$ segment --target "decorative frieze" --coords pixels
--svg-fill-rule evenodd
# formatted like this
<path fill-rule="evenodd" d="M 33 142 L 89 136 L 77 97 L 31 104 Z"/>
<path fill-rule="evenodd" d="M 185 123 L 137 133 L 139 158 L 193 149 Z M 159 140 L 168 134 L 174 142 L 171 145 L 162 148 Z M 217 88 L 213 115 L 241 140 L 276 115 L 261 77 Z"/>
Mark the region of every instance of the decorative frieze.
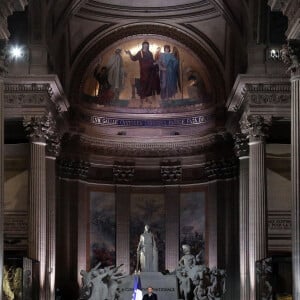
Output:
<path fill-rule="evenodd" d="M 286 83 L 268 84 L 254 84 L 246 83 L 243 92 L 243 96 L 244 96 L 249 105 L 290 105 L 290 84 Z"/>
<path fill-rule="evenodd" d="M 182 180 L 182 169 L 181 162 L 179 161 L 173 161 L 167 160 L 169 161 L 162 161 L 160 167 L 161 179 L 163 183 L 168 184 L 180 183 Z"/>
<path fill-rule="evenodd" d="M 205 173 L 207 177 L 209 180 L 220 179 L 232 178 L 238 175 L 238 160 L 235 158 L 231 158 L 233 159 L 229 159 L 225 160 L 225 159 L 218 161 L 210 161 L 206 163 L 205 168 Z"/>
<path fill-rule="evenodd" d="M 116 161 L 113 166 L 113 179 L 115 183 L 125 183 L 123 184 L 131 183 L 134 177 L 135 173 L 135 166 L 134 162 L 130 162 L 124 161 L 126 162 L 120 162 Z"/>
<path fill-rule="evenodd" d="M 291 212 L 289 211 L 269 211 L 268 214 L 268 234 L 270 239 L 274 239 L 287 238 L 291 239 L 292 222 L 291 217 Z"/>
<path fill-rule="evenodd" d="M 51 89 L 50 84 L 37 84 L 33 83 L 31 84 L 5 84 L 5 88 L 4 103 L 5 107 L 10 107 L 31 106 L 45 106 L 51 98 L 52 93 Z"/>
<path fill-rule="evenodd" d="M 73 146 L 69 145 L 66 145 L 70 151 L 74 151 L 75 143 L 77 148 L 82 152 L 94 153 L 96 155 L 108 155 L 134 157 L 153 157 L 176 156 L 183 155 L 200 154 L 211 149 L 217 143 L 216 135 L 210 135 L 203 137 L 191 139 L 181 138 L 176 138 L 168 140 L 159 138 L 155 139 L 151 139 L 151 142 L 148 142 L 143 139 L 126 137 L 128 138 L 124 139 L 119 136 L 117 140 L 113 137 L 105 139 L 99 138 L 97 139 L 84 135 L 71 138 Z"/>
<path fill-rule="evenodd" d="M 19 213 L 9 214 L 5 213 L 4 222 L 4 231 L 6 235 L 16 234 L 21 235 L 27 235 L 28 229 L 28 220 L 27 213 Z"/>
<path fill-rule="evenodd" d="M 90 163 L 83 160 L 82 160 L 63 159 L 59 161 L 59 176 L 62 177 L 76 179 L 85 179 L 87 178 L 90 165 Z"/>
<path fill-rule="evenodd" d="M 138 118 L 131 119 L 125 118 L 110 117 L 94 116 L 90 116 L 90 123 L 94 125 L 105 126 L 131 127 L 163 127 L 186 126 L 199 125 L 197 126 L 205 125 L 210 122 L 214 120 L 215 116 L 211 115 L 194 115 L 196 116 L 185 117 L 152 119 Z M 87 116 L 82 115 L 81 114 L 82 118 L 86 118 Z"/>

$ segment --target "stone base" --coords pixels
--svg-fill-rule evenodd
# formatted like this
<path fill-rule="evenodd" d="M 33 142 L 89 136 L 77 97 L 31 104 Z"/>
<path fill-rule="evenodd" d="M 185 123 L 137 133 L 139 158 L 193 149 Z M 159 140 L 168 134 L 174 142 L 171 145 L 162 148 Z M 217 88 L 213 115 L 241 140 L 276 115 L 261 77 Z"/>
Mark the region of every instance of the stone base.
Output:
<path fill-rule="evenodd" d="M 174 300 L 178 299 L 177 279 L 175 275 L 164 275 L 159 272 L 143 272 L 139 273 L 143 295 L 147 293 L 147 287 L 152 286 L 153 290 L 158 296 L 158 300 Z M 122 284 L 120 284 L 120 300 L 125 300 L 132 299 L 134 279 L 134 275 L 129 275 L 122 279 Z"/>

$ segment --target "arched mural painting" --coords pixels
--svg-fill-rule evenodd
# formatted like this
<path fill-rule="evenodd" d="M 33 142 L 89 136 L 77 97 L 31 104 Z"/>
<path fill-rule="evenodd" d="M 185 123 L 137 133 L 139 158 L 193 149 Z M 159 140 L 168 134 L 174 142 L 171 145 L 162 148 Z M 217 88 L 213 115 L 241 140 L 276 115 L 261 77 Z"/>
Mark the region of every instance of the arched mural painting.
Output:
<path fill-rule="evenodd" d="M 208 78 L 208 73 L 205 64 L 189 49 L 182 44 L 172 39 L 157 35 L 138 35 L 121 40 L 107 48 L 96 56 L 87 68 L 82 81 L 81 98 L 85 103 L 90 103 L 105 107 L 152 108 L 177 107 L 192 105 L 202 107 L 208 107 L 211 103 L 211 90 Z"/>

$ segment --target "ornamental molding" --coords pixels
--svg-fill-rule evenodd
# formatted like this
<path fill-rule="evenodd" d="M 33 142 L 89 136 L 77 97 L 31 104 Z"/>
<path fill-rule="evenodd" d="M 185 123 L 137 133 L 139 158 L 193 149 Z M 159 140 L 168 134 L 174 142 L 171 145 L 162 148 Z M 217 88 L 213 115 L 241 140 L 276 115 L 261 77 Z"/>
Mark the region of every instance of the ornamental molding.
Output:
<path fill-rule="evenodd" d="M 204 169 L 205 167 L 205 172 L 206 176 L 209 180 L 224 179 L 230 178 L 238 176 L 238 161 L 237 159 L 233 157 L 233 158 L 218 160 L 213 160 L 206 163 Z"/>
<path fill-rule="evenodd" d="M 62 159 L 58 161 L 59 169 L 59 176 L 63 178 L 78 179 L 87 179 L 88 173 L 90 167 L 90 163 L 86 161 L 82 160 L 72 159 Z"/>
<path fill-rule="evenodd" d="M 212 134 L 207 136 L 193 139 L 193 137 L 177 139 L 175 136 L 172 140 L 168 140 L 160 138 L 148 138 L 148 142 L 145 138 L 133 138 L 120 136 L 117 138 L 112 136 L 105 139 L 92 137 L 84 135 L 78 135 L 72 136 L 64 140 L 64 145 L 63 150 L 67 153 L 74 153 L 75 151 L 84 152 L 95 155 L 123 156 L 132 157 L 159 157 L 168 156 L 191 155 L 200 154 L 208 150 L 212 150 L 213 146 L 219 142 L 219 135 Z"/>
<path fill-rule="evenodd" d="M 226 103 L 227 110 L 230 112 L 238 112 L 247 108 L 251 114 L 251 109 L 256 111 L 259 110 L 269 112 L 274 106 L 281 108 L 277 111 L 272 109 L 272 113 L 279 116 L 282 115 L 287 116 L 290 112 L 290 95 L 291 91 L 289 77 L 287 76 L 269 76 L 269 77 L 257 75 L 258 76 L 239 74 Z"/>
<path fill-rule="evenodd" d="M 182 180 L 182 169 L 181 162 L 179 161 L 172 161 L 168 160 L 166 161 L 162 161 L 160 165 L 160 167 L 161 179 L 164 184 L 177 184 L 181 182 Z"/>
<path fill-rule="evenodd" d="M 23 121 L 23 125 L 28 136 L 31 140 L 31 142 L 36 143 L 46 143 L 46 155 L 51 156 L 57 157 L 60 152 L 60 145 L 61 135 L 58 130 L 56 120 L 53 116 L 51 112 L 40 117 L 25 117 Z"/>
<path fill-rule="evenodd" d="M 122 161 L 124 162 L 116 161 L 115 160 L 113 167 L 113 181 L 116 183 L 127 184 L 132 182 L 134 178 L 135 172 L 135 164 L 134 162 Z"/>
<path fill-rule="evenodd" d="M 269 238 L 274 240 L 283 239 L 291 239 L 292 225 L 291 215 L 291 211 L 269 211 L 268 214 L 268 219 L 267 223 L 268 227 L 268 232 Z"/>
<path fill-rule="evenodd" d="M 31 114 L 32 115 L 42 115 L 52 106 L 56 112 L 61 113 L 65 112 L 69 109 L 69 104 L 65 96 L 57 75 L 38 75 L 40 76 L 31 75 L 27 76 L 9 76 L 4 78 L 4 101 L 5 115 L 10 116 Z"/>
<path fill-rule="evenodd" d="M 246 135 L 247 137 L 250 141 L 259 140 L 264 140 L 268 135 L 269 127 L 270 129 L 272 119 L 269 117 L 258 115 L 247 115 L 242 118 L 240 122 L 240 126 L 242 134 Z"/>

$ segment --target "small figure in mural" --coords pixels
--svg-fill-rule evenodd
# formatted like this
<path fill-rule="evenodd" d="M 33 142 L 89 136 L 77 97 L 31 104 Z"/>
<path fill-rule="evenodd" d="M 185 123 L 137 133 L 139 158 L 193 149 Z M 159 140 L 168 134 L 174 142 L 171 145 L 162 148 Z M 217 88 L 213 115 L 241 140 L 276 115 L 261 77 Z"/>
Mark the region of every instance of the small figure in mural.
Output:
<path fill-rule="evenodd" d="M 125 75 L 122 56 L 121 57 L 121 52 L 122 50 L 118 48 L 119 49 L 116 49 L 114 53 L 109 60 L 106 66 L 108 71 L 108 75 L 107 78 L 111 88 L 114 94 L 114 100 L 118 100 L 120 92 L 122 91 L 124 87 Z"/>
<path fill-rule="evenodd" d="M 144 231 L 140 236 L 139 245 L 138 243 L 137 252 L 138 261 L 137 270 L 144 272 L 157 272 L 158 270 L 158 253 L 154 236 L 150 231 L 150 229 L 149 225 L 145 225 L 145 227 Z"/>
<path fill-rule="evenodd" d="M 171 53 L 171 49 L 170 45 L 164 45 L 164 53 L 160 53 L 159 59 L 160 79 L 161 95 L 161 99 L 169 99 L 175 96 L 177 92 L 177 87 L 179 76 L 179 60 L 178 51 L 175 46 L 175 52 Z"/>
<path fill-rule="evenodd" d="M 143 100 L 149 101 L 148 97 L 153 96 L 160 93 L 159 78 L 155 67 L 153 55 L 149 48 L 149 42 L 145 40 L 142 44 L 142 49 L 133 56 L 129 49 L 124 52 L 129 55 L 132 61 L 139 61 L 140 69 L 140 75 L 138 93 L 140 96 L 143 105 Z"/>
<path fill-rule="evenodd" d="M 157 295 L 153 292 L 153 288 L 149 286 L 147 289 L 147 294 L 144 295 L 142 299 L 143 300 L 158 300 L 158 299 Z"/>
<path fill-rule="evenodd" d="M 101 66 L 98 63 L 94 71 L 94 76 L 96 80 L 97 80 L 99 85 L 98 90 L 98 96 L 100 104 L 105 104 L 109 103 L 112 98 L 113 98 L 113 94 L 111 90 L 111 86 L 109 82 L 108 81 L 108 70 L 106 66 L 99 67 Z"/>
<path fill-rule="evenodd" d="M 199 73 L 191 68 L 187 68 L 186 70 L 186 74 L 188 82 L 187 90 L 189 98 L 192 99 L 198 99 L 202 102 L 206 102 L 208 101 L 208 97 L 204 83 Z"/>

